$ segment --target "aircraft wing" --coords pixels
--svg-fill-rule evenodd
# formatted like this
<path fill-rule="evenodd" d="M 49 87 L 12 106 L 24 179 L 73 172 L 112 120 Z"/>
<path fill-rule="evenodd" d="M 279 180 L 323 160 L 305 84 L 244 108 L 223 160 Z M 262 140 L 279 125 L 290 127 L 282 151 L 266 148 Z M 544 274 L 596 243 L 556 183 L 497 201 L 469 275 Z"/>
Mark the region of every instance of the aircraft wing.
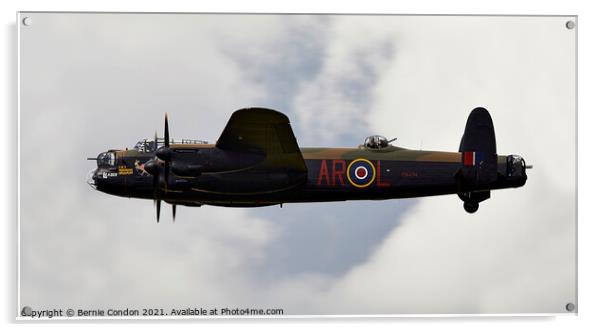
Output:
<path fill-rule="evenodd" d="M 216 147 L 224 150 L 258 152 L 265 154 L 266 159 L 258 166 L 269 170 L 307 172 L 306 166 L 287 116 L 279 112 L 264 108 L 246 108 L 234 112 L 216 143 Z"/>

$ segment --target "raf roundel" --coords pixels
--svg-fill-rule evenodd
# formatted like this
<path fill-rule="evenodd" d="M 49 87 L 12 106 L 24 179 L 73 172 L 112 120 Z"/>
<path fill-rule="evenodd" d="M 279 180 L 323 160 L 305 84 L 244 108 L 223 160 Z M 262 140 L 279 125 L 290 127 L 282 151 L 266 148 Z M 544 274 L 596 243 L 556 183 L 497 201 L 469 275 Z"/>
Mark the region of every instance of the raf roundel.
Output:
<path fill-rule="evenodd" d="M 354 159 L 349 165 L 347 169 L 347 177 L 350 183 L 354 186 L 360 188 L 368 187 L 374 181 L 376 172 L 373 164 L 369 160 L 365 159 Z"/>

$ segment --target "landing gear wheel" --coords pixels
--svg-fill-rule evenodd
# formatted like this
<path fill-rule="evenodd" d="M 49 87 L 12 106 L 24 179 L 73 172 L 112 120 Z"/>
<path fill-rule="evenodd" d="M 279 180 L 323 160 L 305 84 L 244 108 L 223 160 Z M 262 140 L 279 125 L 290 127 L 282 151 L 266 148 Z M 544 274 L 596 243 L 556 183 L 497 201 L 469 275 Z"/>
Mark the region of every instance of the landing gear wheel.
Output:
<path fill-rule="evenodd" d="M 470 213 L 474 213 L 478 210 L 479 206 L 479 203 L 477 202 L 466 201 L 465 203 L 464 201 L 464 208 L 466 212 Z"/>

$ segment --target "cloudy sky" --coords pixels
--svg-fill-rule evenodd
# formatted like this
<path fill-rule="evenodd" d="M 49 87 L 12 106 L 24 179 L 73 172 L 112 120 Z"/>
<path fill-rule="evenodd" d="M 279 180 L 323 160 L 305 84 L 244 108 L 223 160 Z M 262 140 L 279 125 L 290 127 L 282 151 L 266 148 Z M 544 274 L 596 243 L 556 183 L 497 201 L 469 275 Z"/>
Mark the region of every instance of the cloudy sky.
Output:
<path fill-rule="evenodd" d="M 564 313 L 565 304 L 576 301 L 575 216 L 575 30 L 565 28 L 567 17 L 283 16 L 126 14 L 30 14 L 31 26 L 20 26 L 21 76 L 21 250 L 20 301 L 36 309 L 71 308 L 91 309 L 200 307 L 283 308 L 287 314 Z M 386 201 L 301 204 L 251 209 L 208 207 L 179 209 L 175 225 L 164 208 L 162 223 L 155 224 L 153 202 L 109 196 L 89 188 L 84 179 L 95 163 L 84 160 L 110 148 L 126 148 L 162 128 L 163 112 L 169 112 L 171 136 L 215 141 L 234 109 L 262 105 L 288 114 L 300 146 L 356 146 L 372 133 L 398 138 L 396 145 L 416 149 L 456 151 L 470 110 L 479 105 L 489 109 L 495 122 L 499 154 L 520 154 L 533 166 L 526 187 L 494 192 L 475 215 L 466 215 L 457 196 Z"/>

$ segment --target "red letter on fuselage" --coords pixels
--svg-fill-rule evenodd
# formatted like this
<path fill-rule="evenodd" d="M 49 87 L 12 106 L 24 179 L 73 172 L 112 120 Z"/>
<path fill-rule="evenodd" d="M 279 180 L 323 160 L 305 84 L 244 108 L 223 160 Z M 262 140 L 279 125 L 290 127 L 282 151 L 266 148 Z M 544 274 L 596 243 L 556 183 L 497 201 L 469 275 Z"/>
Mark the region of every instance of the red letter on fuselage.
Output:
<path fill-rule="evenodd" d="M 318 178 L 317 185 L 322 185 L 322 180 L 324 177 L 326 184 L 327 185 L 331 185 L 330 183 L 330 179 L 327 166 L 326 160 L 322 160 L 322 161 Z"/>
<path fill-rule="evenodd" d="M 332 163 L 332 185 L 336 186 L 337 184 L 337 177 L 339 181 L 341 186 L 345 186 L 344 178 L 344 174 L 346 170 L 346 164 L 345 160 L 333 160 Z M 337 169 L 337 164 L 342 166 L 341 167 L 340 169 Z"/>
<path fill-rule="evenodd" d="M 376 181 L 377 187 L 389 187 L 390 185 L 390 183 L 389 182 L 381 181 L 381 162 L 379 159 L 377 162 L 377 176 Z"/>

